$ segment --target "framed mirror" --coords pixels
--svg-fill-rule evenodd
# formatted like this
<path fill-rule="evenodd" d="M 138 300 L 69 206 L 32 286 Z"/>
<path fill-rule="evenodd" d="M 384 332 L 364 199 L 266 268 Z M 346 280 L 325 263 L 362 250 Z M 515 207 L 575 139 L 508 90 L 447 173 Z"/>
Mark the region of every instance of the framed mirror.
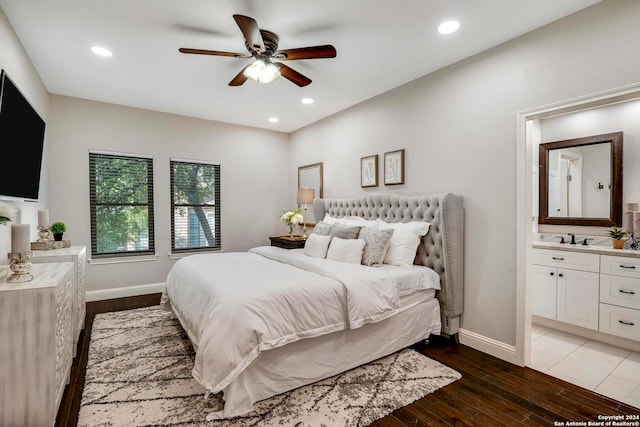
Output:
<path fill-rule="evenodd" d="M 316 199 L 317 198 L 323 198 L 323 163 L 321 162 L 298 167 L 298 188 L 310 188 L 314 189 Z M 314 219 L 313 209 L 307 209 L 306 214 L 305 223 L 308 225 L 315 225 L 316 220 Z"/>
<path fill-rule="evenodd" d="M 623 132 L 611 133 L 539 144 L 539 216 L 538 223 L 544 224 L 595 226 L 622 226 L 623 144 Z"/>

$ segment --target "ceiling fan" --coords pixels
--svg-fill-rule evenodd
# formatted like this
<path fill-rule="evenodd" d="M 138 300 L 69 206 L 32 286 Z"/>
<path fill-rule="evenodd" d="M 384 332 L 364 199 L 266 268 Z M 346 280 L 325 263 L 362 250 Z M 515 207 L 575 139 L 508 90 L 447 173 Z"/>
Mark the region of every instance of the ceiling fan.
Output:
<path fill-rule="evenodd" d="M 336 58 L 336 49 L 331 45 L 323 45 L 281 50 L 277 50 L 279 38 L 275 33 L 259 28 L 255 19 L 242 15 L 234 14 L 233 16 L 243 35 L 248 53 L 238 53 L 188 48 L 179 48 L 180 53 L 197 54 L 243 58 L 255 58 L 254 62 L 245 67 L 229 82 L 229 86 L 240 86 L 249 78 L 261 83 L 267 83 L 272 81 L 280 75 L 301 87 L 307 86 L 312 80 L 279 61 L 324 58 Z"/>

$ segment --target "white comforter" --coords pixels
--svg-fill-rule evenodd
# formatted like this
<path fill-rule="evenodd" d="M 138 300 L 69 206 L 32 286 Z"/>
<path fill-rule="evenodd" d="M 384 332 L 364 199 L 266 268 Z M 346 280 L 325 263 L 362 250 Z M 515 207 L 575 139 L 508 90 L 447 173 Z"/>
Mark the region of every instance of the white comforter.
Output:
<path fill-rule="evenodd" d="M 305 338 L 313 337 L 348 328 L 355 329 L 365 324 L 379 321 L 408 308 L 399 306 L 399 297 L 423 289 L 439 289 L 439 276 L 432 270 L 425 267 L 400 267 L 394 266 L 370 267 L 308 257 L 300 250 L 289 250 L 266 246 L 252 249 L 248 252 L 205 254 L 188 256 L 177 262 L 167 276 L 166 295 L 172 307 L 196 348 L 196 355 L 193 376 L 208 390 L 214 393 L 221 391 L 236 377 L 263 351 Z"/>

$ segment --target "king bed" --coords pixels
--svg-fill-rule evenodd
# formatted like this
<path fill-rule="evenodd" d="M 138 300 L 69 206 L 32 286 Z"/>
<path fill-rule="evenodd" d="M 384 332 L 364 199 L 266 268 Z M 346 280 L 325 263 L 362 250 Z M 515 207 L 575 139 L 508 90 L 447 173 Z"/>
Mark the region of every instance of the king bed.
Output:
<path fill-rule="evenodd" d="M 431 196 L 408 197 L 384 193 L 349 199 L 315 199 L 313 206 L 315 218 L 320 219 L 303 250 L 264 246 L 241 252 L 191 255 L 178 261 L 168 274 L 163 300 L 173 310 L 193 344 L 196 353 L 193 376 L 209 393 L 223 393 L 225 407 L 208 415 L 209 420 L 242 415 L 252 411 L 255 402 L 341 373 L 441 333 L 456 339 L 462 310 L 463 280 L 463 197 L 449 193 Z M 414 246 L 409 245 L 412 262 L 402 262 L 393 257 L 407 250 L 400 239 L 408 229 L 419 230 Z M 383 235 L 389 236 L 378 262 L 365 262 L 368 246 Z M 360 247 L 356 262 L 349 262 L 351 248 Z M 335 233 L 355 230 L 360 232 L 349 238 Z"/>

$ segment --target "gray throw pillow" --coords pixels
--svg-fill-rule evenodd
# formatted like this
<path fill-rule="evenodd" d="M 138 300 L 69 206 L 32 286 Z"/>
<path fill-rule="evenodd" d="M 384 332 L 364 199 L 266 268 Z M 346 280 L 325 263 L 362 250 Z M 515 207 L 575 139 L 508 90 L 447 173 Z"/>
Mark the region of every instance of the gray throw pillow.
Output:
<path fill-rule="evenodd" d="M 336 237 L 344 239 L 354 239 L 358 238 L 358 236 L 362 227 L 353 225 L 347 225 L 336 223 L 331 226 L 331 229 L 329 234 L 332 238 Z"/>
<path fill-rule="evenodd" d="M 391 238 L 395 230 L 391 229 L 378 230 L 368 227 L 364 227 L 360 230 L 359 239 L 365 240 L 366 244 L 362 256 L 362 264 L 364 265 L 371 266 L 382 265 L 386 254 L 391 243 Z"/>
<path fill-rule="evenodd" d="M 324 236 L 329 236 L 332 225 L 321 221 L 314 226 L 313 233 Z"/>

